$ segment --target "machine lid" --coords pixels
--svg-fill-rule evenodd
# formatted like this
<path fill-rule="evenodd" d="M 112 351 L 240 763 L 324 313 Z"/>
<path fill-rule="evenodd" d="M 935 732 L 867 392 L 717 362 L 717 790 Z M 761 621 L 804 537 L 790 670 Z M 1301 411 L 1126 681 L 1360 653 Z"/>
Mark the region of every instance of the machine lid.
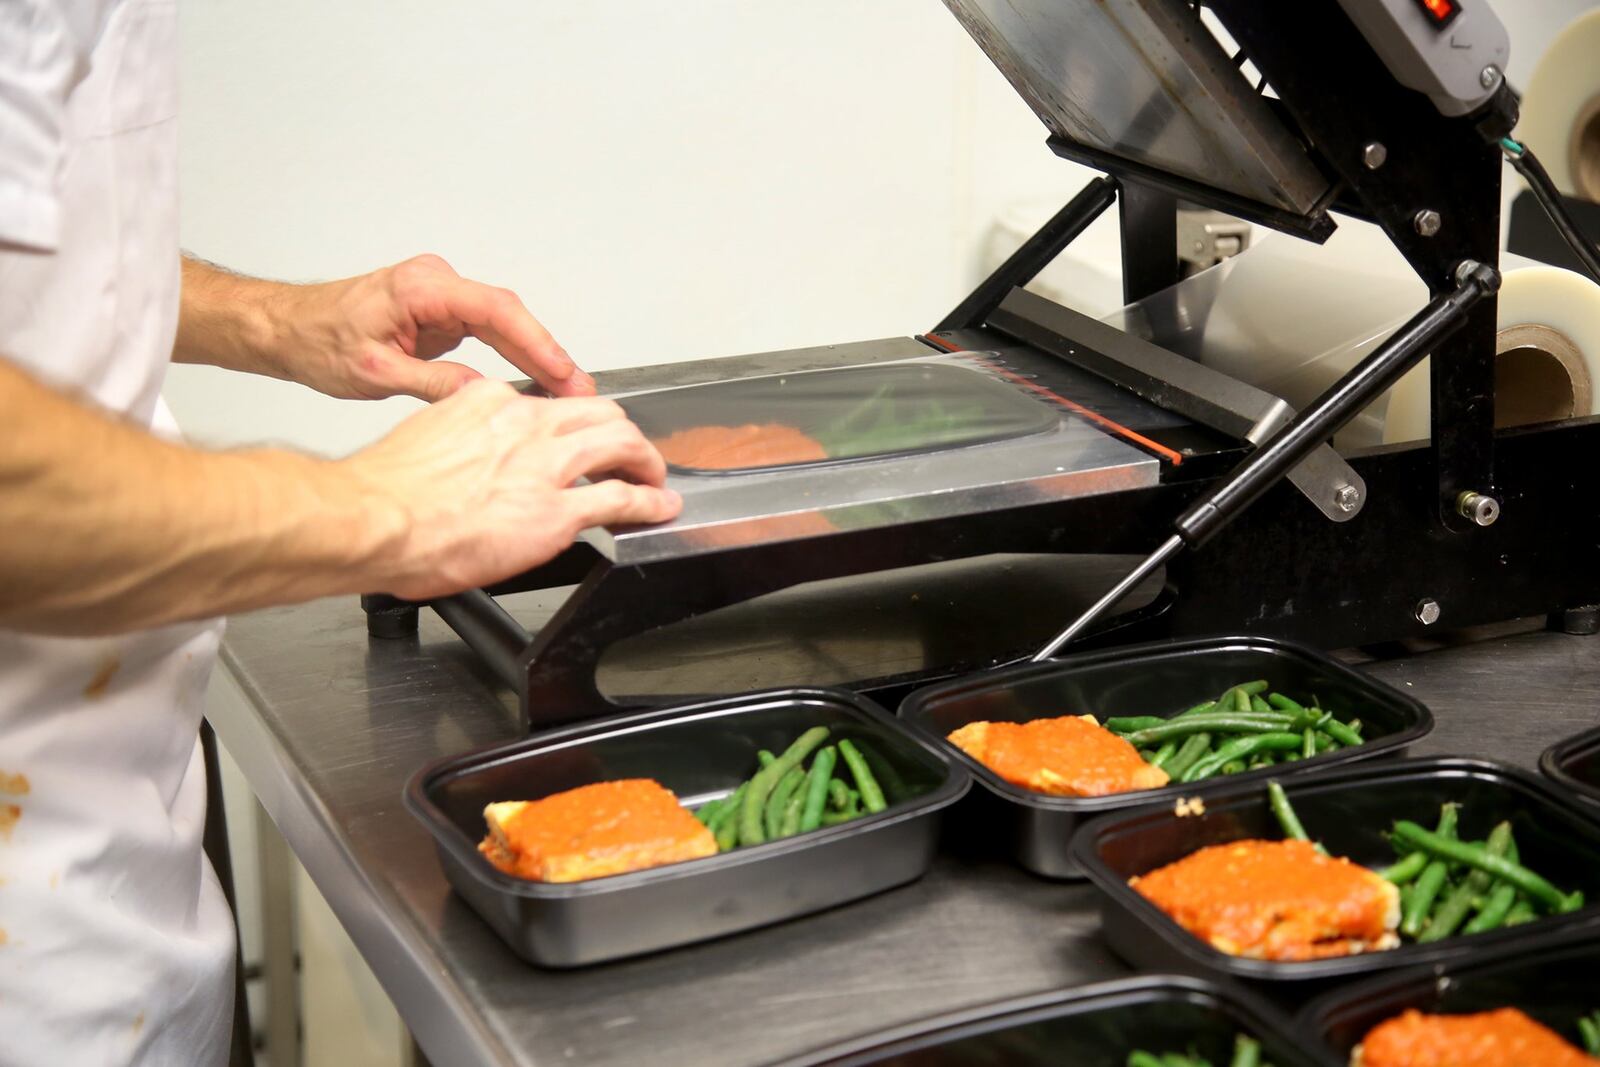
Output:
<path fill-rule="evenodd" d="M 1188 0 L 944 0 L 951 11 L 1054 135 L 1107 156 L 1297 215 L 1312 215 L 1331 187 L 1298 138 L 1242 73 Z"/>

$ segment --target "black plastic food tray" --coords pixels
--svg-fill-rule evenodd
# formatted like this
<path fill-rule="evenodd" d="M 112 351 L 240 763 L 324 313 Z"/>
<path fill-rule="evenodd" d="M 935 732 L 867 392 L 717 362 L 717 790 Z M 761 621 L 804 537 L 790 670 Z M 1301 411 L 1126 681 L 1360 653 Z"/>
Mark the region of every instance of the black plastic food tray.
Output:
<path fill-rule="evenodd" d="M 1595 1011 L 1600 1002 L 1600 941 L 1586 937 L 1483 962 L 1466 962 L 1384 976 L 1341 988 L 1307 1004 L 1300 1015 L 1296 1030 L 1324 1044 L 1343 1063 L 1347 1063 L 1351 1052 L 1374 1026 L 1411 1008 L 1427 1013 L 1464 1014 L 1514 1006 L 1578 1046 L 1576 1020 Z"/>
<path fill-rule="evenodd" d="M 1539 760 L 1539 769 L 1560 788 L 1569 791 L 1590 804 L 1600 806 L 1600 728 L 1595 728 L 1563 739 L 1544 751 Z"/>
<path fill-rule="evenodd" d="M 1128 885 L 1128 879 L 1173 862 L 1203 847 L 1248 838 L 1280 839 L 1283 835 L 1270 810 L 1264 785 L 1248 785 L 1206 798 L 1204 814 L 1178 817 L 1164 807 L 1108 816 L 1086 828 L 1074 848 L 1088 875 L 1102 891 L 1102 930 L 1113 950 L 1138 967 L 1247 979 L 1304 983 L 1402 967 L 1500 955 L 1549 938 L 1561 938 L 1597 920 L 1595 904 L 1600 901 L 1600 821 L 1586 812 L 1575 811 L 1536 776 L 1505 764 L 1462 758 L 1392 761 L 1286 782 L 1290 798 L 1309 834 L 1333 854 L 1378 869 L 1396 858 L 1384 835 L 1397 818 L 1433 826 L 1443 802 L 1461 802 L 1460 836 L 1481 840 L 1499 820 L 1512 821 L 1522 861 L 1566 891 L 1582 889 L 1590 905 L 1570 915 L 1541 918 L 1525 925 L 1423 945 L 1407 943 L 1396 949 L 1322 960 L 1284 962 L 1237 957 L 1218 951 L 1186 931 Z"/>
<path fill-rule="evenodd" d="M 1186 796 L 1206 796 L 1239 783 L 1291 776 L 1383 755 L 1397 755 L 1433 728 L 1433 717 L 1424 704 L 1305 646 L 1269 638 L 1222 637 L 1143 644 L 968 677 L 915 691 L 900 705 L 900 717 L 960 760 L 985 789 L 974 790 L 960 813 L 960 826 L 982 826 L 985 839 L 1000 839 L 1021 866 L 1046 878 L 1082 877 L 1069 846 L 1082 820 L 1104 812 Z M 1270 768 L 1189 784 L 1090 798 L 1048 796 L 1011 784 L 943 739 L 951 732 L 976 720 L 1023 722 L 1068 714 L 1172 716 L 1238 683 L 1264 677 L 1274 689 L 1303 700 L 1315 693 L 1322 705 L 1345 719 L 1359 717 L 1370 740 L 1365 744 Z"/>
<path fill-rule="evenodd" d="M 553 731 L 433 763 L 416 774 L 406 788 L 405 804 L 433 834 L 448 881 L 519 956 L 536 964 L 555 967 L 580 966 L 700 941 L 814 912 L 911 881 L 925 872 L 935 850 L 941 813 L 967 790 L 971 779 L 940 750 L 912 734 L 879 707 L 846 691 L 795 688 L 633 714 Z M 486 830 L 481 810 L 490 802 L 541 797 L 592 783 L 635 777 L 655 778 L 691 806 L 725 796 L 759 769 L 758 749 L 782 750 L 806 729 L 826 725 L 835 737 L 865 742 L 888 766 L 879 777 L 891 802 L 887 811 L 830 828 L 698 860 L 573 883 L 541 883 L 511 877 L 489 864 L 475 849 Z"/>
<path fill-rule="evenodd" d="M 1244 991 L 1189 977 L 1147 976 L 1010 1000 L 937 1017 L 845 1043 L 786 1062 L 785 1067 L 826 1064 L 832 1067 L 944 1067 L 1062 1065 L 1077 1067 L 1125 1067 L 1128 1053 L 1139 1048 L 1155 1053 L 1195 1051 L 1217 1065 L 1230 1063 L 1234 1036 L 1243 1031 L 1262 1042 L 1263 1059 L 1277 1067 L 1335 1067 L 1321 1052 L 1305 1048 L 1284 1017 Z"/>

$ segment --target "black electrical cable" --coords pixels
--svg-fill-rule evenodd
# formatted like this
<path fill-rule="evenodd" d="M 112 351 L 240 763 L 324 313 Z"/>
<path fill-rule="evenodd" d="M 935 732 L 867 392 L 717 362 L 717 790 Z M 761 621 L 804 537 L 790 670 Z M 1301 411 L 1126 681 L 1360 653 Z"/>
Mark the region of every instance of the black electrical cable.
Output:
<path fill-rule="evenodd" d="M 1594 279 L 1600 282 L 1600 252 L 1580 229 L 1566 208 L 1559 191 L 1533 152 L 1518 141 L 1505 136 L 1499 143 L 1512 165 L 1524 178 L 1548 217 Z"/>

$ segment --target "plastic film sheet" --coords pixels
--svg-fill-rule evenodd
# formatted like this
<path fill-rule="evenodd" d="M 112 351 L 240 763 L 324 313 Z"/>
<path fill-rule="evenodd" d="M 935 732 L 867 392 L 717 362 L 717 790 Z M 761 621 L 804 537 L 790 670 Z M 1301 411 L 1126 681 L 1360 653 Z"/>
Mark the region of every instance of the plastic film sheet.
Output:
<path fill-rule="evenodd" d="M 637 395 L 620 401 L 630 416 L 661 451 L 672 469 L 686 474 L 725 475 L 910 455 L 995 442 L 1050 430 L 1058 423 L 1058 413 L 990 375 L 959 365 L 921 362 L 868 366 L 725 381 Z"/>
<path fill-rule="evenodd" d="M 1335 235 L 1322 247 L 1269 233 L 1242 254 L 1105 318 L 1106 322 L 1188 356 L 1304 408 L 1427 302 L 1427 289 L 1377 227 L 1343 218 Z M 1507 256 L 1502 264 L 1506 272 L 1498 303 L 1496 424 L 1517 425 L 1598 413 L 1596 385 L 1600 383 L 1600 286 L 1576 273 Z M 1349 424 L 1334 440 L 1342 451 L 1427 438 L 1430 424 L 1429 367 L 1426 359 Z"/>

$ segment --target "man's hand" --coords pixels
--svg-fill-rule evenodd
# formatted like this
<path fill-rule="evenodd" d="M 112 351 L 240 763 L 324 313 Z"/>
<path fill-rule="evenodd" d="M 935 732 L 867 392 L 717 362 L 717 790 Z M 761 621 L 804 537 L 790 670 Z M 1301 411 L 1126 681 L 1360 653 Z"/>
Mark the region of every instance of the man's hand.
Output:
<path fill-rule="evenodd" d="M 581 530 L 594 526 L 657 523 L 674 517 L 682 505 L 676 493 L 661 488 L 667 470 L 661 456 L 615 402 L 603 398 L 539 399 L 522 396 L 504 382 L 474 381 L 450 398 L 409 418 L 387 437 L 341 464 L 399 510 L 405 535 L 379 564 L 380 578 L 371 587 L 409 599 L 424 599 L 488 584 L 546 562 L 568 546 Z M 595 479 L 591 484 L 574 485 L 579 478 Z"/>
<path fill-rule="evenodd" d="M 431 401 L 442 399 L 482 376 L 463 364 L 438 359 L 468 336 L 479 338 L 554 396 L 592 396 L 595 385 L 511 291 L 462 278 L 440 257 L 425 254 L 353 279 L 309 285 L 290 285 L 238 276 L 193 259 L 184 260 L 182 313 L 173 357 L 180 362 L 200 362 L 297 381 L 333 397 L 374 400 L 403 394 Z"/>

